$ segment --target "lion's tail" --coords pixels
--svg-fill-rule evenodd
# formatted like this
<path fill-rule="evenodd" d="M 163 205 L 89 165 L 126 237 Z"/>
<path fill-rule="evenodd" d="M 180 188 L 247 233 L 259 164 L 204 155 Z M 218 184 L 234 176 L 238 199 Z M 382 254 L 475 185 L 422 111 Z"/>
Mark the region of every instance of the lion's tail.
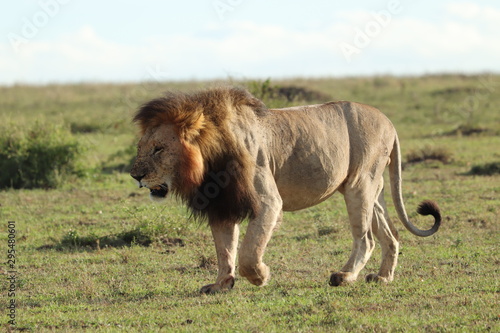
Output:
<path fill-rule="evenodd" d="M 432 215 L 435 221 L 433 226 L 427 230 L 418 229 L 408 218 L 405 208 L 402 195 L 401 160 L 401 156 L 399 142 L 397 135 L 396 135 L 393 149 L 390 156 L 391 160 L 389 167 L 391 190 L 392 198 L 399 218 L 405 227 L 413 234 L 422 237 L 426 237 L 435 234 L 441 225 L 441 216 L 439 207 L 434 201 L 426 200 L 421 203 L 416 211 L 421 215 Z"/>

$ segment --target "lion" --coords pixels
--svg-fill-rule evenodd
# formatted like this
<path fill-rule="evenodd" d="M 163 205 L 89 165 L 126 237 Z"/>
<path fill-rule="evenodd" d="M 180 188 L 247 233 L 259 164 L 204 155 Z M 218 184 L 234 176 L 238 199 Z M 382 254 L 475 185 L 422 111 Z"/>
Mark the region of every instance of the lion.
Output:
<path fill-rule="evenodd" d="M 281 222 L 283 211 L 296 211 L 319 204 L 337 192 L 343 194 L 348 214 L 353 240 L 352 252 L 346 264 L 330 276 L 329 285 L 338 286 L 354 282 L 370 257 L 375 245 L 374 235 L 381 244 L 382 260 L 379 272 L 366 275 L 366 281 L 392 282 L 399 252 L 398 232 L 389 218 L 384 197 L 383 171 L 388 165 L 392 197 L 399 219 L 412 234 L 423 237 L 433 235 L 441 225 L 441 211 L 434 201 L 424 200 L 416 211 L 422 215 L 433 215 L 434 223 L 430 229 L 422 230 L 414 226 L 407 216 L 402 195 L 401 162 L 400 145 L 396 131 L 389 119 L 376 108 L 359 103 L 343 101 L 270 110 L 258 99 L 242 88 L 224 87 L 189 93 L 168 93 L 163 97 L 149 101 L 140 107 L 134 118 L 141 132 L 136 159 L 131 170 L 131 176 L 139 182 L 139 186 L 149 188 L 152 200 L 163 200 L 169 192 L 180 198 L 189 208 L 195 218 L 207 220 L 213 236 L 218 263 L 218 275 L 214 283 L 203 286 L 199 292 L 209 294 L 233 289 L 235 279 L 237 254 L 239 274 L 254 285 L 263 286 L 269 281 L 270 269 L 263 261 L 264 252 L 274 230 Z M 238 252 L 239 227 L 242 221 L 248 219 L 247 231 Z"/>

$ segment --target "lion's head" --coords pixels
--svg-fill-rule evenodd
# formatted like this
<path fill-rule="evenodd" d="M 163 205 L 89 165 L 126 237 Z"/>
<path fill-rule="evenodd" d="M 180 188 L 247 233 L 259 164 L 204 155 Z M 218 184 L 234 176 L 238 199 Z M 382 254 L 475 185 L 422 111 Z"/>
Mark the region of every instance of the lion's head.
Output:
<path fill-rule="evenodd" d="M 236 117 L 241 121 L 251 121 L 260 116 L 264 116 L 267 110 L 262 103 L 244 90 L 232 88 L 228 89 L 221 88 L 191 94 L 179 93 L 169 93 L 164 97 L 152 100 L 141 107 L 133 119 L 139 125 L 142 136 L 138 144 L 137 157 L 130 174 L 139 182 L 140 186 L 149 188 L 152 200 L 162 200 L 170 191 L 185 201 L 196 217 L 207 217 L 212 220 L 239 222 L 247 216 L 255 214 L 259 204 L 253 184 L 255 165 L 241 139 L 236 137 L 231 128 L 231 123 Z"/>

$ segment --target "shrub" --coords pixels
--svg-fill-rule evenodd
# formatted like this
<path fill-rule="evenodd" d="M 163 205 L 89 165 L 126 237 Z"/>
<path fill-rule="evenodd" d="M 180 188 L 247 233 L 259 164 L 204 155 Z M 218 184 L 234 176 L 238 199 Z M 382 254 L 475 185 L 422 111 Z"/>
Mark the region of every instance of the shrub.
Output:
<path fill-rule="evenodd" d="M 84 149 L 68 131 L 59 126 L 50 125 L 46 126 L 38 123 L 30 129 L 24 131 L 19 127 L 12 127 L 0 129 L 0 188 L 50 188 L 57 187 L 62 181 L 64 177 L 77 171 L 76 161 Z"/>

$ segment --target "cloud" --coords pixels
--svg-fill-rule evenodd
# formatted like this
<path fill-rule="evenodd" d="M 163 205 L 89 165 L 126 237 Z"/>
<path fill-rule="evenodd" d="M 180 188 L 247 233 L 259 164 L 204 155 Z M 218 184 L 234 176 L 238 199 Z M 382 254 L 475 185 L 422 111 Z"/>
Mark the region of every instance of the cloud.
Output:
<path fill-rule="evenodd" d="M 500 10 L 490 6 L 481 6 L 475 3 L 469 2 L 451 2 L 446 5 L 446 9 L 448 13 L 465 19 L 471 20 L 478 19 L 490 21 L 498 21 L 500 18 Z"/>
<path fill-rule="evenodd" d="M 59 41 L 50 45 L 53 53 L 58 54 L 68 59 L 73 63 L 78 64 L 86 64 L 90 66 L 96 65 L 115 66 L 125 65 L 128 61 L 129 55 L 134 53 L 133 48 L 123 45 L 104 40 L 98 36 L 91 26 L 85 26 L 72 35 L 66 35 Z"/>
<path fill-rule="evenodd" d="M 445 6 L 441 19 L 432 21 L 409 15 L 405 10 L 399 15 L 393 15 L 388 25 L 380 28 L 380 33 L 373 37 L 368 37 L 369 45 L 360 49 L 359 55 L 353 57 L 355 63 L 361 64 L 368 59 L 378 56 L 385 55 L 388 60 L 379 59 L 378 65 L 389 70 L 398 68 L 398 64 L 393 61 L 407 62 L 406 68 L 420 68 L 420 72 L 427 71 L 469 71 L 500 70 L 497 59 L 500 55 L 500 46 L 497 41 L 500 34 L 500 27 L 497 23 L 500 19 L 500 11 L 490 7 L 464 2 L 462 3 L 450 3 Z M 351 16 L 347 16 L 353 23 L 351 31 L 361 31 L 368 36 L 368 22 L 376 22 L 373 16 L 362 23 L 355 21 Z M 355 35 L 351 39 L 351 44 L 355 44 Z M 364 17 L 368 17 L 365 13 Z"/>
<path fill-rule="evenodd" d="M 449 13 L 456 15 L 463 18 L 472 19 L 478 17 L 482 11 L 482 8 L 478 5 L 474 3 L 466 2 L 460 2 L 458 3 L 447 3 L 446 7 Z"/>
<path fill-rule="evenodd" d="M 356 35 L 361 32 L 366 34 L 370 24 L 378 22 L 371 11 L 341 11 L 332 16 L 332 21 L 327 24 L 306 27 L 288 26 L 271 23 L 260 23 L 254 20 L 211 22 L 196 29 L 144 36 L 140 39 L 119 43 L 106 37 L 90 25 L 85 25 L 74 31 L 68 31 L 50 39 L 34 39 L 21 46 L 19 54 L 6 44 L 0 44 L 0 68 L 2 75 L 0 83 L 31 82 L 37 83 L 73 81 L 120 81 L 224 78 L 229 75 L 239 78 L 350 75 L 365 75 L 385 73 L 402 74 L 430 71 L 468 71 L 499 70 L 500 45 L 497 41 L 500 34 L 500 10 L 470 2 L 449 2 L 442 7 L 442 19 L 433 21 L 416 16 L 406 7 L 399 13 L 391 15 L 390 22 L 381 26 L 379 33 L 370 35 L 369 41 L 348 63 L 339 45 L 340 42 L 355 44 Z"/>
<path fill-rule="evenodd" d="M 135 63 L 134 57 L 137 53 L 137 48 L 131 46 L 115 43 L 102 38 L 89 26 L 83 26 L 77 31 L 60 35 L 57 39 L 47 40 L 29 40 L 19 47 L 19 51 L 4 46 L 5 51 L 0 58 L 0 64 L 9 64 L 11 71 L 11 82 L 7 83 L 26 82 L 32 82 L 45 83 L 63 81 L 74 81 L 97 80 L 101 81 L 117 79 L 127 79 L 126 75 L 120 76 L 120 72 L 127 73 L 127 67 Z M 12 72 L 16 72 L 16 76 L 12 77 Z"/>

